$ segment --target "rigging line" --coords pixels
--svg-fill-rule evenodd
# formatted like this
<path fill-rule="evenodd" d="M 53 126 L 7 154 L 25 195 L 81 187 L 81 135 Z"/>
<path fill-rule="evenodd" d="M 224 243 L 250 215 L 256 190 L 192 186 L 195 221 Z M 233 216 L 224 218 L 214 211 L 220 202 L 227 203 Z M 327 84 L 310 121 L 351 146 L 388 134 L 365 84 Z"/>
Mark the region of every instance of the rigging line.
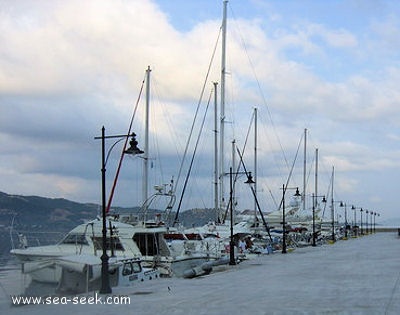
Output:
<path fill-rule="evenodd" d="M 157 161 L 156 166 L 158 170 L 157 172 L 153 172 L 154 180 L 154 182 L 161 181 L 161 183 L 164 183 L 164 179 L 165 175 L 163 166 L 162 162 L 160 150 L 159 137 L 154 137 L 154 140 L 153 140 L 156 153 L 156 157 L 150 158 L 149 159 L 151 160 L 150 167 L 154 169 L 155 160 Z M 157 99 L 159 99 L 159 95 L 158 93 L 156 84 L 158 83 L 156 79 L 155 81 L 153 76 L 152 81 L 153 83 L 151 92 L 155 92 L 150 94 L 155 94 L 157 95 Z M 155 111 L 151 111 L 152 118 L 151 116 L 152 121 L 157 121 Z M 154 126 L 155 129 L 153 130 L 156 135 L 158 130 L 156 130 L 156 129 L 158 125 L 156 124 L 152 124 L 151 122 L 151 126 Z M 155 175 L 159 173 L 160 173 L 160 178 Z"/>
<path fill-rule="evenodd" d="M 313 168 L 315 160 L 315 156 L 313 156 L 313 160 L 312 158 L 311 163 L 308 173 L 306 180 L 306 187 L 307 187 L 311 176 L 311 172 L 312 172 L 314 168 Z M 304 198 L 306 197 L 305 195 Z"/>
<path fill-rule="evenodd" d="M 193 168 L 194 161 L 199 143 L 201 137 L 202 131 L 204 127 L 207 114 L 210 103 L 213 93 L 213 89 L 212 89 L 209 97 L 201 125 L 192 156 L 190 163 L 188 172 L 186 176 L 184 185 L 180 198 L 173 225 L 178 222 L 178 218 L 184 194 L 186 190 L 188 182 L 191 172 Z"/>
<path fill-rule="evenodd" d="M 289 175 L 286 182 L 286 187 L 287 187 L 291 178 L 294 168 L 297 159 L 298 153 L 299 155 L 300 146 L 302 142 L 302 136 L 299 142 L 295 157 L 294 161 L 293 162 L 292 166 L 290 170 Z M 278 210 L 280 210 L 282 206 L 283 202 L 283 198 L 282 198 L 279 205 Z"/>
<path fill-rule="evenodd" d="M 270 193 L 271 196 L 275 206 L 277 207 L 278 205 L 273 195 L 271 190 L 268 185 L 269 184 L 264 184 L 267 188 Z M 245 142 L 246 144 L 249 136 L 250 130 L 255 118 L 255 115 L 253 111 L 252 119 L 250 124 L 248 133 L 246 137 L 246 142 Z M 242 153 L 243 155 L 244 153 L 244 149 L 246 148 L 243 148 Z"/>
<path fill-rule="evenodd" d="M 255 115 L 253 111 L 249 126 L 246 136 L 244 145 L 242 149 L 242 155 L 244 154 L 247 144 L 251 130 L 251 128 L 255 118 Z M 240 168 L 240 164 L 239 164 L 234 175 L 235 176 L 233 182 L 233 187 L 234 189 L 239 173 L 238 175 Z M 226 207 L 224 215 L 223 219 L 226 220 L 230 206 L 230 202 L 229 200 L 227 208 Z"/>
<path fill-rule="evenodd" d="M 277 203 L 275 198 L 270 188 L 267 186 L 267 188 L 270 194 L 272 199 L 275 206 L 276 207 L 278 207 L 278 203 Z"/>
<path fill-rule="evenodd" d="M 218 35 L 217 38 L 208 68 L 207 70 L 206 77 L 203 84 L 197 106 L 194 119 L 193 120 L 188 139 L 187 140 L 182 160 L 175 185 L 175 191 L 181 176 L 181 174 L 183 170 L 184 162 L 186 159 L 187 154 L 189 147 L 190 141 L 192 137 L 194 130 L 195 124 L 201 104 L 208 79 L 209 75 L 211 71 L 211 67 L 213 63 L 217 48 L 219 39 L 221 34 L 221 31 L 222 27 L 221 27 Z"/>
<path fill-rule="evenodd" d="M 328 200 L 332 197 L 330 195 L 331 189 L 331 185 L 333 185 L 332 180 L 332 176 L 331 176 L 327 190 L 326 196 L 326 200 Z M 324 205 L 323 211 L 321 219 L 324 218 L 325 214 L 325 212 L 328 202 L 325 202 Z"/>
<path fill-rule="evenodd" d="M 249 185 L 250 188 L 255 199 L 256 204 L 263 222 L 264 226 L 265 227 L 271 242 L 272 242 L 272 238 L 270 233 L 270 229 L 266 220 L 265 219 L 258 201 L 258 199 L 256 195 L 256 193 L 253 186 L 251 185 Z M 244 163 L 243 157 L 238 148 L 237 147 L 237 151 L 239 155 L 240 159 L 240 161 L 243 166 L 244 171 L 247 177 L 249 177 L 249 173 L 247 171 L 246 167 Z"/>
<path fill-rule="evenodd" d="M 242 150 L 242 154 L 244 154 L 245 148 L 246 148 L 249 137 L 251 130 L 251 128 L 253 124 L 255 117 L 255 115 L 253 111 L 249 126 L 246 136 L 244 146 Z"/>
<path fill-rule="evenodd" d="M 135 106 L 131 119 L 127 135 L 122 150 L 119 162 L 116 173 L 114 179 L 113 185 L 111 190 L 106 210 L 106 214 L 109 213 L 116 186 L 120 171 L 124 155 L 131 131 L 133 123 L 134 117 L 135 117 L 139 102 L 143 91 L 146 75 L 145 73 L 145 77 L 142 81 L 142 84 L 139 93 Z"/>
<path fill-rule="evenodd" d="M 239 34 L 242 46 L 246 54 L 249 63 L 257 84 L 258 89 L 264 104 L 267 110 L 268 116 L 270 120 L 271 124 L 283 155 L 286 166 L 290 166 L 287 159 L 281 142 L 274 123 L 271 112 L 270 113 L 269 107 L 264 94 L 253 63 L 248 52 L 247 46 L 243 36 L 242 35 L 240 28 L 238 26 Z M 228 6 L 231 8 L 232 15 L 234 18 L 233 20 L 235 21 L 235 16 L 231 7 L 232 6 Z"/>

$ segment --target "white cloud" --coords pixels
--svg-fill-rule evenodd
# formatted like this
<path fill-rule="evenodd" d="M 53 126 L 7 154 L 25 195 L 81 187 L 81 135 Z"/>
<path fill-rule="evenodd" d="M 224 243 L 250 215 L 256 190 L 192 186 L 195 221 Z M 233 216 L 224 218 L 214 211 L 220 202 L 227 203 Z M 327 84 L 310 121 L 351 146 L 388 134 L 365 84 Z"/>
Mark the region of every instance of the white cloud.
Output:
<path fill-rule="evenodd" d="M 191 29 L 182 31 L 172 26 L 167 15 L 154 2 L 142 0 L 128 1 L 72 1 L 42 1 L 2 2 L 0 25 L 0 133 L 2 160 L 0 172 L 10 179 L 10 173 L 24 183 L 22 194 L 31 182 L 29 193 L 43 193 L 50 186 L 40 185 L 41 181 L 55 181 L 53 195 L 81 196 L 77 191 L 98 176 L 99 144 L 93 140 L 104 123 L 109 133 L 126 131 L 147 66 L 151 66 L 152 133 L 158 140 L 158 150 L 174 162 L 171 156 L 182 152 L 200 94 L 220 26 L 220 20 L 201 20 Z M 302 18 L 286 21 L 285 12 L 275 11 L 273 3 L 268 5 L 268 20 L 259 14 L 251 20 L 240 18 L 228 25 L 228 118 L 239 127 L 235 132 L 239 145 L 243 145 L 253 107 L 258 106 L 262 132 L 259 138 L 260 154 L 271 176 L 260 174 L 279 188 L 286 177 L 281 149 L 291 164 L 303 129 L 309 128 L 317 145 L 321 147 L 321 160 L 329 166 L 335 164 L 338 171 L 358 174 L 372 170 L 389 170 L 398 167 L 398 152 L 392 145 L 398 137 L 399 94 L 398 87 L 400 73 L 395 54 L 400 46 L 395 36 L 400 32 L 397 15 L 376 15 L 374 21 L 354 29 L 350 22 L 340 26 Z M 203 99 L 203 110 L 211 90 L 212 82 L 220 79 L 220 56 L 218 48 Z M 135 119 L 134 130 L 143 142 L 143 117 L 141 109 Z M 354 178 L 339 183 L 343 191 L 351 191 L 360 181 Z M 10 180 L 0 188 L 16 193 L 19 187 Z M 210 163 L 213 146 L 203 147 L 201 152 Z M 202 144 L 212 143 L 212 125 L 207 123 L 208 133 Z M 36 147 L 25 157 L 17 158 L 32 143 Z M 90 200 L 97 199 L 96 187 L 86 194 Z M 198 180 L 208 194 L 211 181 Z M 54 150 L 62 151 L 63 158 L 53 159 Z M 197 164 L 208 169 L 208 162 Z M 208 118 L 212 120 L 211 106 Z"/>

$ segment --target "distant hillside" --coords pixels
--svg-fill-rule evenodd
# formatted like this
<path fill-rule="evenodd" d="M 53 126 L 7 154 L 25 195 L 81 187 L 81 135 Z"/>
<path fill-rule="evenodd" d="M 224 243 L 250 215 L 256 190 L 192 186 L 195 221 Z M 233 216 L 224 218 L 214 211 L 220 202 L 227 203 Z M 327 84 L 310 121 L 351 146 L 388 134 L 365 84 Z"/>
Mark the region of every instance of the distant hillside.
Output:
<path fill-rule="evenodd" d="M 88 220 L 94 219 L 98 214 L 100 207 L 99 205 L 90 203 L 79 203 L 60 198 L 47 198 L 36 196 L 31 196 L 11 195 L 0 191 L 0 230 L 4 230 L 11 226 L 12 221 L 14 217 L 14 228 L 18 230 L 53 231 L 66 232 L 78 225 Z M 179 218 L 179 222 L 187 227 L 203 225 L 215 218 L 213 209 L 191 209 L 193 210 L 181 211 Z M 124 208 L 112 207 L 117 212 L 137 212 L 139 208 Z M 161 211 L 152 209 L 154 210 L 149 210 L 149 218 Z M 173 221 L 175 216 L 175 212 L 171 216 Z"/>
<path fill-rule="evenodd" d="M 81 223 L 85 220 L 92 219 L 96 216 L 98 210 L 98 205 L 92 204 L 83 204 L 60 198 L 53 199 L 34 196 L 29 196 L 9 195 L 0 191 L 0 225 L 6 227 L 10 225 L 14 216 L 15 218 L 15 226 L 21 229 L 29 229 L 31 226 L 41 230 L 63 230 L 70 229 Z"/>

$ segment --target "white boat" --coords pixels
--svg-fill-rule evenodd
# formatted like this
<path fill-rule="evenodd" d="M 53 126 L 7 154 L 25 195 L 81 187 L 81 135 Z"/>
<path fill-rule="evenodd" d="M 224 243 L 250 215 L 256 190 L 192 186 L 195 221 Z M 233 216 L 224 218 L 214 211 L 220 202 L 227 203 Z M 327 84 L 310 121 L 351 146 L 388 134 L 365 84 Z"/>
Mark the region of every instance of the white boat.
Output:
<path fill-rule="evenodd" d="M 56 289 L 57 293 L 66 294 L 77 294 L 100 290 L 101 286 L 101 274 L 102 262 L 100 257 L 92 255 L 72 255 L 54 259 L 54 265 L 61 268 L 61 276 Z M 111 257 L 109 261 L 109 279 L 111 287 L 122 287 L 134 285 L 136 283 L 156 279 L 160 277 L 159 271 L 155 268 L 144 268 L 142 267 L 140 258 L 120 259 L 116 257 Z"/>
<path fill-rule="evenodd" d="M 116 256 L 121 259 L 134 258 L 140 258 L 145 267 L 159 267 L 163 276 L 173 276 L 182 277 L 185 271 L 207 262 L 211 258 L 205 253 L 199 253 L 168 244 L 164 237 L 167 230 L 165 226 L 136 226 L 107 218 L 107 225 L 112 233 L 107 233 L 107 250 L 110 257 Z M 32 279 L 41 282 L 58 283 L 61 277 L 62 271 L 60 266 L 54 263 L 54 259 L 69 256 L 92 255 L 99 258 L 102 253 L 102 220 L 97 219 L 78 226 L 72 230 L 56 245 L 29 247 L 11 250 L 12 254 L 16 256 L 21 263 L 22 273 L 30 275 Z"/>
<path fill-rule="evenodd" d="M 15 249 L 11 249 L 11 254 L 15 255 L 21 263 L 22 272 L 31 276 L 33 280 L 42 282 L 57 283 L 61 275 L 61 268 L 56 267 L 53 263 L 52 259 L 65 256 L 78 255 L 88 255 L 101 256 L 102 252 L 102 222 L 99 218 L 80 225 L 79 225 L 69 232 L 59 243 L 54 245 L 38 246 Z M 140 252 L 137 246 L 132 239 L 132 227 L 126 224 L 108 221 L 108 226 L 112 226 L 113 234 L 113 238 L 107 237 L 107 248 L 109 252 L 113 252 L 116 255 L 127 258 L 140 257 Z"/>

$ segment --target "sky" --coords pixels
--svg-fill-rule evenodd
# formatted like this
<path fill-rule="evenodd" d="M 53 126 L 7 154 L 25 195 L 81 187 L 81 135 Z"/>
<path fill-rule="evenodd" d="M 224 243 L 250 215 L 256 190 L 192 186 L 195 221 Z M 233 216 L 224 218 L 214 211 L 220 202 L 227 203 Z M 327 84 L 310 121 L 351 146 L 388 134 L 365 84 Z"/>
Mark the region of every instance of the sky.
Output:
<path fill-rule="evenodd" d="M 126 135 L 136 105 L 132 130 L 137 134 L 138 146 L 143 149 L 145 141 L 144 131 L 145 91 L 141 90 L 147 67 L 151 69 L 150 89 L 149 186 L 167 184 L 173 178 L 176 187 L 177 201 L 174 208 L 213 207 L 214 171 L 214 82 L 218 82 L 218 104 L 220 95 L 222 1 L 135 0 L 97 1 L 28 0 L 20 1 L 0 0 L 0 192 L 70 199 L 81 202 L 101 202 L 101 141 L 94 139 L 105 125 L 107 135 Z M 380 213 L 379 221 L 400 218 L 397 212 L 397 187 L 400 171 L 400 113 L 398 84 L 400 80 L 400 7 L 397 1 L 376 0 L 285 1 L 233 0 L 228 3 L 226 73 L 225 174 L 233 164 L 230 151 L 233 139 L 242 152 L 246 168 L 256 174 L 258 200 L 264 211 L 276 210 L 282 195 L 282 185 L 286 183 L 290 174 L 289 188 L 299 187 L 303 192 L 303 167 L 306 160 L 306 199 L 309 206 L 315 183 L 315 152 L 318 147 L 318 198 L 334 189 L 333 200 L 339 216 L 344 216 L 344 209 L 337 206 L 343 200 L 349 210 L 351 206 Z M 114 206 L 130 206 L 140 204 L 142 196 L 143 158 L 125 156 L 113 201 Z M 115 139 L 107 139 L 108 158 L 106 169 L 107 195 L 111 189 L 123 142 L 111 148 Z M 254 203 L 248 188 L 240 183 L 234 188 L 238 209 L 252 208 Z M 254 166 L 254 108 L 257 112 L 257 171 Z M 184 196 L 180 198 L 196 142 L 198 146 Z M 188 141 L 198 104 L 199 113 L 193 128 L 193 136 Z M 307 132 L 306 158 L 303 152 L 305 128 Z M 196 138 L 205 116 L 201 137 Z M 181 166 L 187 141 L 188 153 Z"/>

